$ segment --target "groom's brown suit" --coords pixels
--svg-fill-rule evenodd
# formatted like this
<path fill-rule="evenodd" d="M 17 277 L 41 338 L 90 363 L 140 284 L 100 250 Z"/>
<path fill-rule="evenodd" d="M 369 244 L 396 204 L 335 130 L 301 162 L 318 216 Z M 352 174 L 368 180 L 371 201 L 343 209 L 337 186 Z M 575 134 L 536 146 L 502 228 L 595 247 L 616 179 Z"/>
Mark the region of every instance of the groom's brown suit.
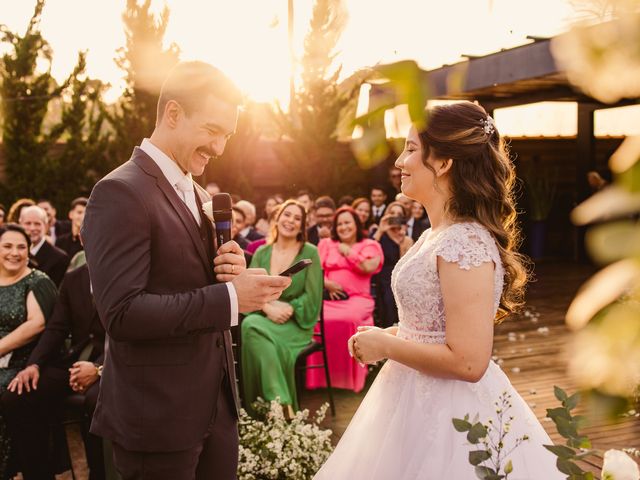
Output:
<path fill-rule="evenodd" d="M 82 232 L 97 309 L 105 326 L 108 342 L 100 393 L 91 429 L 93 433 L 112 440 L 119 448 L 134 452 L 150 452 L 147 459 L 158 453 L 198 449 L 205 438 L 228 439 L 231 455 L 237 447 L 237 402 L 230 336 L 230 298 L 225 284 L 216 284 L 213 271 L 214 235 L 212 223 L 203 214 L 201 228 L 153 159 L 137 147 L 130 160 L 109 174 L 95 186 L 88 204 Z M 196 186 L 199 204 L 209 196 L 204 190 Z M 215 425 L 222 425 L 228 432 L 211 432 Z M 223 451 L 229 446 L 219 445 Z"/>

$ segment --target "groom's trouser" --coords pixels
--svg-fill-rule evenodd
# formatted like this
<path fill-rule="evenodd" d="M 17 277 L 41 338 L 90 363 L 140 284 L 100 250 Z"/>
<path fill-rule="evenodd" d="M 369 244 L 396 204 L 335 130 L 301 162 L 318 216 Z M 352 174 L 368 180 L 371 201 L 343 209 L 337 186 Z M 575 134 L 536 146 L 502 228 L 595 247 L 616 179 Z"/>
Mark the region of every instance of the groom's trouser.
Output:
<path fill-rule="evenodd" d="M 236 480 L 238 457 L 238 435 L 235 408 L 227 394 L 228 385 L 224 385 L 219 392 L 216 413 L 212 422 L 204 438 L 200 444 L 187 450 L 172 452 L 138 452 L 126 450 L 116 443 L 113 443 L 113 455 L 116 468 L 124 480 Z M 225 375 L 224 382 L 228 382 L 228 376 Z"/>

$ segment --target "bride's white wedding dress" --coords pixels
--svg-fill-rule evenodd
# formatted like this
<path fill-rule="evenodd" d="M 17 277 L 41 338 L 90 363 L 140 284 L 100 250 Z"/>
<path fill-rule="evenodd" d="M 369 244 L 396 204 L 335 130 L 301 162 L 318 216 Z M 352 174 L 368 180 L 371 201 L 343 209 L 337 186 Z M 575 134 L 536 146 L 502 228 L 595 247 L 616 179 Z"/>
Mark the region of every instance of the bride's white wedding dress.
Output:
<path fill-rule="evenodd" d="M 472 420 L 477 413 L 484 424 L 490 419 L 496 420 L 495 403 L 503 392 L 510 394 L 512 406 L 508 414 L 514 418 L 505 442 L 506 451 L 510 449 L 516 438 L 526 435 L 530 437 L 508 456 L 514 465 L 510 479 L 560 480 L 566 477 L 555 469 L 555 456 L 542 446 L 552 443 L 533 413 L 516 391 L 498 365 L 492 361 L 481 380 L 475 383 L 431 377 L 389 359 L 382 368 L 332 455 L 314 478 L 318 480 L 468 480 L 477 478 L 468 460 L 469 451 L 480 449 L 466 441 L 466 433 L 459 433 L 453 428 L 452 417 L 461 418 L 468 413 Z M 397 264 L 392 274 L 392 286 L 399 310 L 398 337 L 421 343 L 445 343 L 445 315 L 437 269 L 437 256 L 466 270 L 491 260 L 495 265 L 494 306 L 497 310 L 503 286 L 504 272 L 496 244 L 489 232 L 477 223 L 458 223 L 432 235 L 429 229 Z"/>

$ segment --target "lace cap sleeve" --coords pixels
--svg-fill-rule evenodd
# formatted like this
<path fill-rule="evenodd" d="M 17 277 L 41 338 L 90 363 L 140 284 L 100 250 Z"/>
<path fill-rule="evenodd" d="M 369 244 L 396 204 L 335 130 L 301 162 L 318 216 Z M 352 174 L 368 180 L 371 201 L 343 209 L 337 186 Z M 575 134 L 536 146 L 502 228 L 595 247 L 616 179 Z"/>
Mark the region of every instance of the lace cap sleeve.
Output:
<path fill-rule="evenodd" d="M 468 270 L 472 267 L 477 267 L 486 262 L 493 262 L 497 264 L 499 261 L 499 254 L 495 243 L 489 232 L 479 225 L 469 223 L 452 225 L 437 238 L 434 250 L 435 255 L 440 257 L 447 262 L 457 263 L 461 269 Z"/>

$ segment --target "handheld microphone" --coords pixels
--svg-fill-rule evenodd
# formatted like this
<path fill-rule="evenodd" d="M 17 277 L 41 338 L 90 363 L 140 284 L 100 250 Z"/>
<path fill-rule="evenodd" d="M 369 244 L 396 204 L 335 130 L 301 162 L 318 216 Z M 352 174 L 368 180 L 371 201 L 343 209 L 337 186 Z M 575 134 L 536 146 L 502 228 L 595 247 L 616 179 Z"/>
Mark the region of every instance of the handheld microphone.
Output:
<path fill-rule="evenodd" d="M 215 227 L 216 229 L 216 238 L 218 248 L 225 243 L 231 240 L 232 205 L 231 196 L 227 193 L 218 193 L 212 196 L 212 207 Z"/>

